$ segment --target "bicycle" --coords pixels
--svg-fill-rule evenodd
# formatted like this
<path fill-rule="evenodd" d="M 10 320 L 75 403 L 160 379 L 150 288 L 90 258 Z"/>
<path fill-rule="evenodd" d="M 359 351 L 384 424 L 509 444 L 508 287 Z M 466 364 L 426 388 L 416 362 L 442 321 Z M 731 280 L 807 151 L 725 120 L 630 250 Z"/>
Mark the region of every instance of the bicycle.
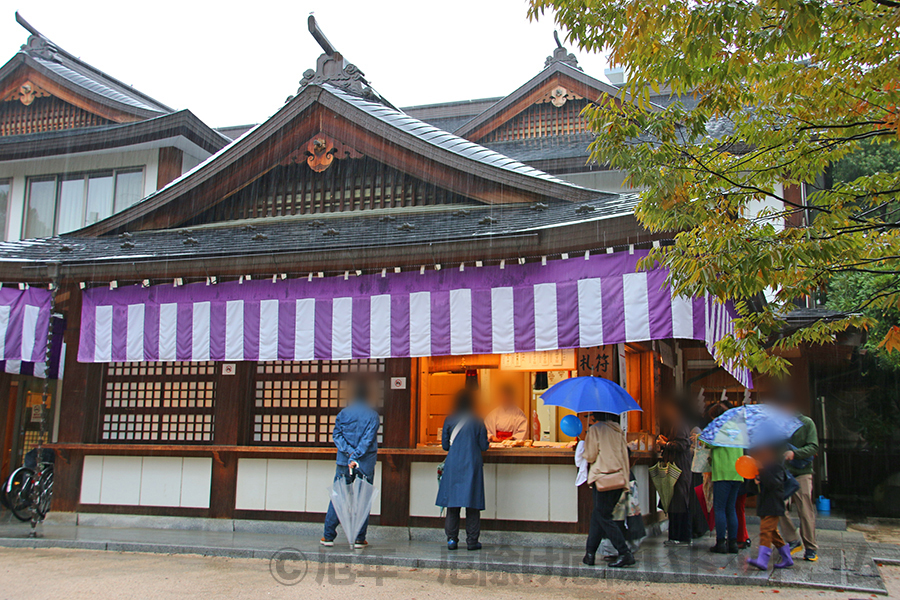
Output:
<path fill-rule="evenodd" d="M 4 485 L 2 491 L 4 502 L 16 518 L 24 522 L 30 521 L 32 530 L 30 535 L 34 538 L 36 526 L 41 523 L 49 512 L 52 500 L 53 486 L 53 470 L 55 459 L 55 453 L 51 450 L 35 448 L 26 455 L 25 465 L 15 470 Z"/>

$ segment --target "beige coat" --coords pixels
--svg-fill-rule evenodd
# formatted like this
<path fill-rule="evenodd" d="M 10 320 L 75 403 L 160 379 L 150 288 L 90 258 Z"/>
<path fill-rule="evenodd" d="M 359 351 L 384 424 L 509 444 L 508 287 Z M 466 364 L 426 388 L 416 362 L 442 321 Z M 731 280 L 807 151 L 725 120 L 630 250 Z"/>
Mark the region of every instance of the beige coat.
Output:
<path fill-rule="evenodd" d="M 591 464 L 588 475 L 588 483 L 595 486 L 599 491 L 627 488 L 629 477 L 629 464 L 626 437 L 620 426 L 617 422 L 607 421 L 597 423 L 590 427 L 587 433 L 585 442 L 584 457 Z"/>

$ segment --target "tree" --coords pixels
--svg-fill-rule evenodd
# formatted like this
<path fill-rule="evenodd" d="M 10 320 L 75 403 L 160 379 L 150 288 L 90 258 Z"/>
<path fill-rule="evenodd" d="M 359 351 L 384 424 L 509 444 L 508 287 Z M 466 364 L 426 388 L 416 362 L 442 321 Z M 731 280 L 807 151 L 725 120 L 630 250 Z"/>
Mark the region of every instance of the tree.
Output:
<path fill-rule="evenodd" d="M 879 284 L 852 310 L 896 307 L 900 298 L 900 202 L 900 173 L 895 162 L 885 163 L 886 170 L 823 187 L 830 166 L 861 147 L 897 146 L 900 111 L 900 3 L 892 0 L 657 0 L 531 0 L 529 15 L 538 19 L 548 11 L 582 50 L 608 52 L 611 64 L 624 67 L 630 78 L 617 94 L 604 96 L 584 112 L 597 137 L 591 146 L 593 159 L 629 171 L 632 184 L 644 189 L 636 214 L 643 226 L 655 232 L 672 232 L 676 243 L 653 251 L 647 262 L 657 261 L 670 269 L 670 284 L 680 293 L 735 300 L 740 313 L 735 334 L 717 343 L 717 356 L 771 374 L 784 373 L 789 363 L 771 348 L 788 349 L 804 343 L 828 343 L 842 329 L 873 326 L 871 315 L 853 314 L 833 322 L 822 321 L 785 334 L 785 312 L 823 289 L 837 274 L 868 273 L 879 277 Z M 759 310 L 750 310 L 747 299 L 764 297 L 769 301 Z M 654 105 L 649 98 L 662 93 L 674 101 Z"/>

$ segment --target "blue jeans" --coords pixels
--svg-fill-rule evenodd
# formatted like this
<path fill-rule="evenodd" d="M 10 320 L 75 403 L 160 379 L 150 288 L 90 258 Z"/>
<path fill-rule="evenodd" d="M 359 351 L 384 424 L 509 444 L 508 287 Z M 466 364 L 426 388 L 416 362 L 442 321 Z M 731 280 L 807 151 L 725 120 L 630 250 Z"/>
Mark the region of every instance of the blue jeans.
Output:
<path fill-rule="evenodd" d="M 737 539 L 738 531 L 738 520 L 736 506 L 737 499 L 743 481 L 715 481 L 713 485 L 715 519 L 717 540 L 732 539 Z"/>
<path fill-rule="evenodd" d="M 332 542 L 337 536 L 337 527 L 339 524 L 339 520 L 335 510 L 330 501 L 328 507 L 326 514 L 324 526 L 324 531 L 323 538 Z M 336 468 L 335 481 L 341 477 L 349 478 L 349 470 L 347 466 L 338 465 Z M 368 521 L 367 517 L 357 537 L 356 541 L 361 542 L 366 540 Z"/>

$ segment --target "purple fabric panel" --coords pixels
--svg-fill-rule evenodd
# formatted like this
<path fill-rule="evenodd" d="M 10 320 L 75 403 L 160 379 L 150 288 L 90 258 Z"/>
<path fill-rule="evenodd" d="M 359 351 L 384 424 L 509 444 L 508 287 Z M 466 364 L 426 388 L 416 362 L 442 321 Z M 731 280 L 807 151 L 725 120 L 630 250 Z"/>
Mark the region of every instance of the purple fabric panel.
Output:
<path fill-rule="evenodd" d="M 126 352 L 127 336 L 128 306 L 116 305 L 113 310 L 112 329 L 112 346 L 111 357 L 113 362 L 125 361 L 127 356 Z"/>
<path fill-rule="evenodd" d="M 451 354 L 450 325 L 450 310 L 449 291 L 436 291 L 431 293 L 430 297 L 431 303 L 431 340 L 432 356 L 447 355 Z"/>
<path fill-rule="evenodd" d="M 332 299 L 317 299 L 315 306 L 315 330 L 314 351 L 316 359 L 325 360 L 330 360 L 332 356 L 332 326 L 333 304 Z"/>
<path fill-rule="evenodd" d="M 243 315 L 244 335 L 243 348 L 244 360 L 254 361 L 259 359 L 260 324 L 260 305 L 259 300 L 245 300 L 244 305 L 244 317 Z"/>
<path fill-rule="evenodd" d="M 147 361 L 157 361 L 159 358 L 159 329 L 160 311 L 159 304 L 149 303 L 145 305 L 144 338 L 144 356 Z M 93 336 L 91 339 L 92 344 L 90 348 L 93 348 Z M 81 342 L 85 341 L 82 338 Z"/>
<path fill-rule="evenodd" d="M 579 344 L 578 293 L 577 282 L 563 282 L 557 285 L 557 326 L 559 342 L 559 348 L 576 348 Z"/>
<path fill-rule="evenodd" d="M 534 351 L 535 347 L 534 296 L 534 290 L 533 286 L 513 288 L 515 351 L 522 352 Z"/>
<path fill-rule="evenodd" d="M 225 356 L 226 324 L 226 303 L 219 301 L 217 302 L 212 302 L 210 308 L 210 360 L 224 360 Z"/>
<path fill-rule="evenodd" d="M 480 354 L 492 353 L 492 298 L 490 289 L 472 290 L 472 329 L 473 353 Z"/>
<path fill-rule="evenodd" d="M 623 280 L 621 276 L 601 278 L 601 295 L 603 338 L 604 344 L 624 343 L 626 339 L 624 316 L 624 303 Z"/>
<path fill-rule="evenodd" d="M 705 332 L 706 306 L 704 298 L 692 298 L 693 322 L 693 338 L 696 340 L 705 340 Z"/>
<path fill-rule="evenodd" d="M 51 295 L 48 290 L 30 287 L 24 290 L 4 286 L 0 291 L 0 305 L 10 306 L 9 319 L 5 334 L 6 340 L 4 352 L 6 360 L 24 360 L 30 362 L 43 360 L 46 348 L 50 320 L 50 301 Z M 25 306 L 36 306 L 39 310 L 36 322 L 34 345 L 31 356 L 22 356 L 22 342 Z"/>
<path fill-rule="evenodd" d="M 78 346 L 78 362 L 94 363 L 95 335 L 96 331 L 95 318 L 95 305 L 91 300 L 92 298 L 87 291 L 82 291 L 82 298 L 81 319 Z M 152 304 L 156 311 L 157 321 L 159 312 L 158 305 Z M 158 344 L 156 355 L 158 358 Z M 147 334 L 145 325 L 145 335 Z"/>
<path fill-rule="evenodd" d="M 193 349 L 192 345 L 193 337 L 193 305 L 190 303 L 182 303 L 177 306 L 177 325 L 176 348 L 176 359 L 180 361 L 191 361 Z"/>
<path fill-rule="evenodd" d="M 352 301 L 352 356 L 355 358 L 368 358 L 371 354 L 371 302 L 369 297 L 355 297 Z"/>
<path fill-rule="evenodd" d="M 410 315 L 409 298 L 409 294 L 396 294 L 391 296 L 391 345 L 393 357 L 407 357 L 410 353 L 410 346 L 409 323 Z"/>
<path fill-rule="evenodd" d="M 648 298 L 651 339 L 664 339 L 671 338 L 673 334 L 673 324 L 671 294 L 670 288 L 665 284 L 666 272 L 661 270 L 647 272 Z"/>
<path fill-rule="evenodd" d="M 277 351 L 279 360 L 294 360 L 294 354 L 296 331 L 296 300 L 283 300 L 279 302 L 278 345 Z"/>

